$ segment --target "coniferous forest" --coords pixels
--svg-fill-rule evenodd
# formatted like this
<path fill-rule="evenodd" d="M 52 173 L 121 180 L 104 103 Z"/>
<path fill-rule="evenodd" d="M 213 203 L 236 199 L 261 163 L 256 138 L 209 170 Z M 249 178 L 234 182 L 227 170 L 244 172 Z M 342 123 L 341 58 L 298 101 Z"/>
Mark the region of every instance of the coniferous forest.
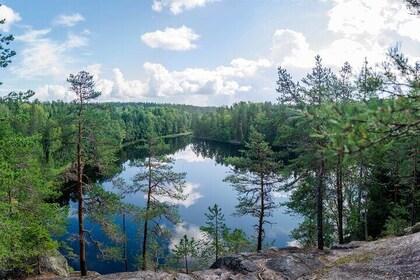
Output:
<path fill-rule="evenodd" d="M 220 256 L 232 253 L 260 250 L 265 247 L 265 228 L 280 206 L 286 207 L 287 213 L 301 217 L 301 222 L 289 235 L 301 246 L 322 249 L 356 240 L 370 240 L 403 234 L 405 228 L 420 221 L 420 61 L 409 61 L 398 45 L 387 50 L 387 59 L 380 65 L 370 64 L 368 58 L 356 65 L 345 64 L 337 71 L 327 68 L 319 55 L 314 58 L 313 67 L 302 79 L 296 80 L 284 66 L 277 69 L 277 80 L 272 81 L 277 91 L 277 102 L 239 102 L 230 106 L 204 107 L 177 104 L 106 102 L 98 102 L 101 92 L 97 91 L 93 74 L 83 71 L 62 78 L 77 98 L 73 102 L 53 101 L 40 102 L 33 90 L 11 92 L 0 99 L 0 278 L 4 279 L 41 272 L 40 262 L 43 257 L 59 252 L 79 259 L 81 275 L 86 275 L 89 265 L 85 252 L 87 244 L 94 244 L 100 257 L 127 263 L 125 228 L 116 224 L 116 217 L 131 217 L 137 223 L 142 244 L 138 250 L 139 270 L 175 268 L 189 270 L 205 267 Z M 234 144 L 240 147 L 240 155 L 219 159 L 232 170 L 225 179 L 237 193 L 235 216 L 253 216 L 255 226 L 253 238 L 243 230 L 226 224 L 223 210 L 217 204 L 209 206 L 200 229 L 207 238 L 200 241 L 185 235 L 170 253 L 163 244 L 172 236 L 171 225 L 178 225 L 182 220 L 176 205 L 160 198 L 166 196 L 180 200 L 184 199 L 185 173 L 174 171 L 165 139 L 171 137 L 186 137 Z M 126 145 L 136 145 L 144 151 L 144 159 L 133 163 L 139 170 L 132 183 L 119 180 L 113 181 L 114 191 L 105 190 L 100 182 L 112 178 L 123 169 L 117 155 Z M 78 231 L 75 235 L 79 250 L 72 251 L 61 237 L 66 234 L 70 198 L 77 202 Z M 12 64 L 19 54 L 13 50 L 14 36 L 0 33 L 0 71 Z M 87 218 L 99 226 L 110 241 L 103 245 L 85 225 Z M 143 208 L 125 203 L 122 197 L 134 193 L 143 193 L 147 204 Z M 289 198 L 280 205 L 272 200 L 275 192 L 286 192 Z M 156 254 L 166 255 L 165 261 L 156 261 Z M 413 14 L 418 13 L 418 3 L 413 1 Z"/>

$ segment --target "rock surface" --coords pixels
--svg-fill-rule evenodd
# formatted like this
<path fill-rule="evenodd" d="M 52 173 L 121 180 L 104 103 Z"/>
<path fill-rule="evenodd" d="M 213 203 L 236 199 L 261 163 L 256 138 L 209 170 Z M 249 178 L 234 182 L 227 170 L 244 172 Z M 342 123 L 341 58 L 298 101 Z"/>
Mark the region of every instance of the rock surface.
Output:
<path fill-rule="evenodd" d="M 244 274 L 255 272 L 258 270 L 257 266 L 251 261 L 246 260 L 245 258 L 239 255 L 237 256 L 228 256 L 219 258 L 210 268 L 212 269 L 225 268 L 232 271 L 238 272 Z"/>
<path fill-rule="evenodd" d="M 345 244 L 340 244 L 334 245 L 330 248 L 333 250 L 353 249 L 358 248 L 367 243 L 367 241 L 352 241 L 352 242 Z"/>
<path fill-rule="evenodd" d="M 40 262 L 41 264 L 41 269 L 44 271 L 55 274 L 56 275 L 64 277 L 68 277 L 69 275 L 69 270 L 68 263 L 66 259 L 61 253 L 57 252 L 55 254 L 51 256 L 43 257 Z"/>
<path fill-rule="evenodd" d="M 329 250 L 321 251 L 305 249 L 291 248 L 278 249 L 272 248 L 256 253 L 245 253 L 218 259 L 212 266 L 214 269 L 194 272 L 188 275 L 175 272 L 134 272 L 103 275 L 94 275 L 83 278 L 78 277 L 54 278 L 48 279 L 73 280 L 92 280 L 96 279 L 113 280 L 133 280 L 137 279 L 164 280 L 214 280 L 218 279 L 233 280 L 252 280 L 315 279 L 350 279 L 354 280 L 361 279 L 420 279 L 420 233 L 369 242 L 364 242 L 350 245 L 344 250 Z"/>
<path fill-rule="evenodd" d="M 417 233 L 420 232 L 420 222 L 419 222 L 414 225 L 414 226 L 406 228 L 405 230 L 404 228 L 404 232 L 406 235 L 411 234 Z"/>

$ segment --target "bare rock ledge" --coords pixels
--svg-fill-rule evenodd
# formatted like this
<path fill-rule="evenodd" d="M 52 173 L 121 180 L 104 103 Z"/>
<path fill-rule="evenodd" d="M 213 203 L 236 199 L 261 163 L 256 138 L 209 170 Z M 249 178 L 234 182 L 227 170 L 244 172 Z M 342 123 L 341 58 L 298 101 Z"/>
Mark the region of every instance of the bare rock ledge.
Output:
<path fill-rule="evenodd" d="M 193 272 L 189 275 L 175 272 L 133 272 L 104 275 L 92 275 L 82 278 L 73 276 L 67 277 L 51 277 L 43 279 L 72 280 L 94 280 L 98 279 L 109 280 L 135 280 L 139 279 L 162 280 L 214 280 L 218 279 L 241 280 L 322 279 L 350 279 L 354 280 L 363 279 L 420 279 L 420 232 L 403 236 L 388 238 L 370 242 L 358 242 L 337 250 L 330 250 L 320 251 L 308 249 L 290 248 L 272 248 L 256 253 L 244 253 L 220 258 L 212 265 L 212 269 Z"/>

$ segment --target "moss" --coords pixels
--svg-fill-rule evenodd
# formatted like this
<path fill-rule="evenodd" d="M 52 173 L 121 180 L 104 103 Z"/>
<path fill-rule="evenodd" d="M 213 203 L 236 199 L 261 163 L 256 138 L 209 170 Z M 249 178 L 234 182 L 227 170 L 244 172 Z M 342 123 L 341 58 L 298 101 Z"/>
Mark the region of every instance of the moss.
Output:
<path fill-rule="evenodd" d="M 350 262 L 363 263 L 368 262 L 372 259 L 372 255 L 370 254 L 367 253 L 363 254 L 359 254 L 347 256 L 336 260 L 335 263 L 339 265 L 343 264 L 352 263 Z"/>

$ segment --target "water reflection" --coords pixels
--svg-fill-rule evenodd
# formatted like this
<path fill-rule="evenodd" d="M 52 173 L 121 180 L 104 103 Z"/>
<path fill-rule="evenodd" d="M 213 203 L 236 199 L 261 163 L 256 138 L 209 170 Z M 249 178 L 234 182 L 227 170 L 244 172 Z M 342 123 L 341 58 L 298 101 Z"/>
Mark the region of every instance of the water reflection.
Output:
<path fill-rule="evenodd" d="M 239 217 L 232 217 L 237 203 L 235 190 L 228 184 L 222 181 L 229 171 L 229 167 L 223 164 L 225 158 L 229 156 L 239 156 L 239 146 L 193 139 L 188 137 L 169 139 L 165 141 L 170 145 L 171 157 L 175 159 L 174 172 L 187 172 L 186 182 L 188 182 L 184 192 L 189 195 L 185 201 L 178 201 L 168 198 L 160 198 L 165 201 L 179 204 L 179 210 L 183 223 L 172 230 L 174 235 L 169 243 L 164 246 L 166 251 L 176 244 L 184 234 L 197 239 L 201 238 L 202 234 L 198 227 L 205 225 L 205 214 L 208 210 L 207 208 L 217 203 L 225 215 L 225 222 L 230 229 L 237 228 L 243 229 L 250 236 L 254 234 L 255 218 L 247 216 Z M 290 240 L 288 234 L 296 225 L 298 221 L 283 212 L 280 208 L 270 220 L 274 224 L 266 226 L 267 242 L 274 242 L 274 246 L 285 246 Z M 124 147 L 119 155 L 120 173 L 115 175 L 123 178 L 128 184 L 139 170 L 130 163 L 145 158 L 145 151 L 137 145 Z M 132 219 L 127 218 L 128 253 L 130 270 L 135 270 L 138 262 L 137 256 L 140 251 L 140 237 L 138 233 L 138 226 Z M 88 269 L 94 269 L 101 274 L 124 271 L 123 263 L 117 262 L 108 262 L 97 259 L 95 250 L 91 245 L 87 251 Z M 145 203 L 144 193 L 138 193 L 126 197 L 124 201 L 142 207 Z M 102 240 L 106 240 L 97 225 L 89 224 L 87 228 L 94 228 L 93 233 Z M 77 233 L 77 222 L 76 218 L 70 218 L 69 233 Z M 287 194 L 278 194 L 275 199 L 276 203 L 284 202 Z M 102 184 L 108 190 L 113 190 L 110 179 Z M 71 266 L 78 271 L 78 260 L 70 261 Z M 69 245 L 78 253 L 77 242 Z M 120 217 L 116 219 L 121 225 Z"/>
<path fill-rule="evenodd" d="M 156 198 L 161 202 L 167 202 L 172 204 L 181 205 L 187 208 L 190 206 L 195 204 L 198 200 L 199 199 L 203 197 L 202 194 L 197 191 L 197 190 L 200 186 L 199 184 L 190 182 L 187 182 L 184 189 L 183 193 L 186 197 L 186 198 L 182 200 L 178 200 L 178 199 L 172 197 L 155 195 Z"/>
<path fill-rule="evenodd" d="M 239 149 L 243 146 L 233 144 L 216 142 L 207 140 L 193 139 L 191 143 L 191 148 L 197 158 L 198 157 L 212 159 L 218 164 L 224 164 L 224 160 L 228 157 L 240 156 L 240 152 Z"/>

